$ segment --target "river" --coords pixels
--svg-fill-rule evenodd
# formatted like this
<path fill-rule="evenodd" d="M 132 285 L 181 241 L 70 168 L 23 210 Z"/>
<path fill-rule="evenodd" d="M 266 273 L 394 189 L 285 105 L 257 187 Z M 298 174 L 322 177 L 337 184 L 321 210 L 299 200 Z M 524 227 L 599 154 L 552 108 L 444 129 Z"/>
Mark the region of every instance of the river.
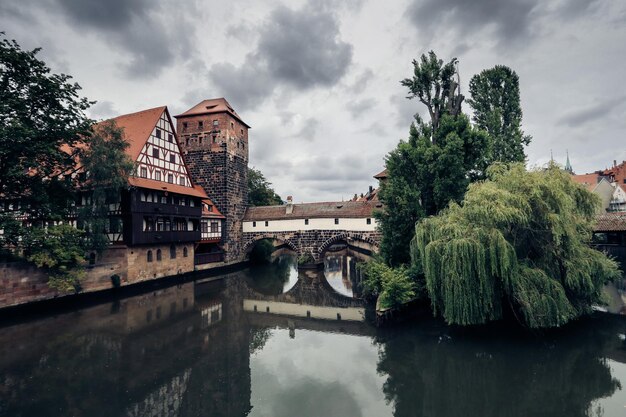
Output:
<path fill-rule="evenodd" d="M 551 332 L 535 333 L 499 325 L 470 329 L 452 328 L 429 316 L 377 330 L 365 318 L 365 309 L 359 298 L 359 278 L 355 265 L 361 255 L 344 250 L 325 255 L 325 271 L 298 271 L 289 255 L 280 255 L 271 266 L 253 267 L 212 279 L 201 279 L 131 295 L 126 292 L 109 300 L 22 317 L 0 311 L 0 413 L 1 417 L 86 416 L 230 416 L 280 417 L 425 416 L 626 416 L 626 317 L 598 314 Z"/>

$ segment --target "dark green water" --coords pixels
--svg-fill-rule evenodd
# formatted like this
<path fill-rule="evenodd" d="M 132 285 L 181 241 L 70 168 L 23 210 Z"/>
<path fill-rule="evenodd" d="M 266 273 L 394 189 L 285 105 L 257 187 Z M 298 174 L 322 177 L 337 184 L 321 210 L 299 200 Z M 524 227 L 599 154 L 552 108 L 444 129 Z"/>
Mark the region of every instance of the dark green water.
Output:
<path fill-rule="evenodd" d="M 468 330 L 452 329 L 429 317 L 378 331 L 364 321 L 354 266 L 356 255 L 340 252 L 326 257 L 326 275 L 312 271 L 298 273 L 284 256 L 270 267 L 258 267 L 227 275 L 222 281 L 191 282 L 68 312 L 56 312 L 26 320 L 6 317 L 0 332 L 0 416 L 264 416 L 270 417 L 337 416 L 442 416 L 626 416 L 626 318 L 596 315 L 560 330 L 541 335 L 508 330 L 500 326 Z"/>

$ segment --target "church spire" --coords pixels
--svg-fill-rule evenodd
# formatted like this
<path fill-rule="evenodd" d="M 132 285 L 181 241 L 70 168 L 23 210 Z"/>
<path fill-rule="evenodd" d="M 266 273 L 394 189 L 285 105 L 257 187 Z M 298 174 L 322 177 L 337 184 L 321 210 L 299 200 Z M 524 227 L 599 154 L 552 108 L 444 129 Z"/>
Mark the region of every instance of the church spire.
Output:
<path fill-rule="evenodd" d="M 574 175 L 573 169 L 570 162 L 568 149 L 566 152 L 567 154 L 566 162 L 565 167 L 565 171 L 573 175 Z"/>

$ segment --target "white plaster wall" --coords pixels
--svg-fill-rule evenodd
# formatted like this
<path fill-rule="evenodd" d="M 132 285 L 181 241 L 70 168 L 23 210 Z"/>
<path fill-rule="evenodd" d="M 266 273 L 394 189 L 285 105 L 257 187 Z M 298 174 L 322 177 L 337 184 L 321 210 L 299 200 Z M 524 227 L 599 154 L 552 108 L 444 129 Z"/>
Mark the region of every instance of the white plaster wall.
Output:
<path fill-rule="evenodd" d="M 257 307 L 256 311 L 260 313 L 268 313 L 267 309 L 269 306 L 269 313 L 273 314 L 300 317 L 307 317 L 307 310 L 311 318 L 329 320 L 338 320 L 338 313 L 342 320 L 351 321 L 364 321 L 365 313 L 364 308 L 349 307 L 345 308 L 335 307 L 324 307 L 289 303 L 269 301 L 244 299 L 243 303 L 244 311 L 250 312 L 254 312 L 254 307 Z"/>
<path fill-rule="evenodd" d="M 339 224 L 335 224 L 334 218 L 310 218 L 307 226 L 304 219 L 269 220 L 267 227 L 264 221 L 256 221 L 256 226 L 253 226 L 253 221 L 243 221 L 243 232 L 283 232 L 296 231 L 319 230 L 337 230 L 360 231 L 368 231 L 375 232 L 377 227 L 375 218 L 371 218 L 371 224 L 367 224 L 366 218 L 339 218 Z"/>

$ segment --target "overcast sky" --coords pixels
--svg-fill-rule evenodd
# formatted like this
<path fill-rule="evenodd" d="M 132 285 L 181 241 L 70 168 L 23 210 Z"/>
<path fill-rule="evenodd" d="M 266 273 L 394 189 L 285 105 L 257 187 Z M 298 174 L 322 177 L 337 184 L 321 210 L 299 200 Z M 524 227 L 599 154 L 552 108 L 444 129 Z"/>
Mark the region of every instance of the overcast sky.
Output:
<path fill-rule="evenodd" d="M 100 119 L 166 104 L 174 115 L 207 98 L 225 96 L 251 128 L 250 135 L 250 165 L 260 169 L 283 198 L 292 194 L 296 202 L 347 199 L 377 183 L 371 176 L 383 169 L 385 155 L 406 135 L 414 113 L 425 111 L 417 101 L 408 100 L 399 80 L 412 75 L 411 60 L 432 49 L 445 61 L 458 56 L 464 93 L 472 75 L 498 64 L 508 65 L 520 75 L 524 131 L 534 137 L 527 151 L 529 166 L 546 164 L 552 149 L 556 161 L 564 163 L 567 148 L 575 171 L 580 174 L 609 166 L 626 158 L 626 2 L 619 0 L 509 0 L 400 0 L 232 1 L 228 2 L 181 0 L 0 0 L 0 30 L 26 48 L 43 47 L 40 57 L 56 72 L 69 73 L 83 88 L 84 95 L 99 102 L 91 109 L 91 116 Z"/>

